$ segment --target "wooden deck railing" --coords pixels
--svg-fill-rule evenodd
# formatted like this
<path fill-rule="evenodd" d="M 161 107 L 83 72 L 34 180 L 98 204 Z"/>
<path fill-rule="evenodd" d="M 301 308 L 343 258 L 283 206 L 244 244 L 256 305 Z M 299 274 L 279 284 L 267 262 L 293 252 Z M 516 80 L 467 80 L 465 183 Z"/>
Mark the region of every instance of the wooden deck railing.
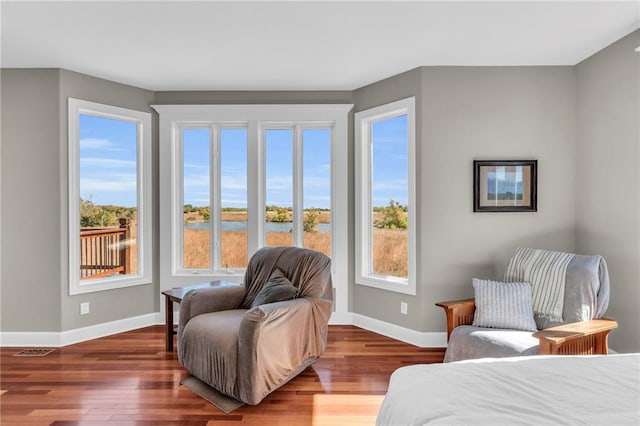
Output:
<path fill-rule="evenodd" d="M 131 271 L 130 240 L 130 226 L 129 219 L 121 218 L 119 227 L 99 228 L 82 228 L 80 234 L 80 254 L 81 258 L 80 275 L 80 279 L 93 279 L 118 274 L 126 274 Z"/>

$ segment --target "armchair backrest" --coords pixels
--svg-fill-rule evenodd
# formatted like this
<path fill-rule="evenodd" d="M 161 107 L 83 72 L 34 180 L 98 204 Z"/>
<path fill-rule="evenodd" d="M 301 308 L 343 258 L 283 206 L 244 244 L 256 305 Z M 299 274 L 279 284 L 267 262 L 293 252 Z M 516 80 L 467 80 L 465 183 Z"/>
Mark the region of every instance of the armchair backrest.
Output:
<path fill-rule="evenodd" d="M 524 281 L 531 282 L 533 290 L 535 318 L 538 330 L 562 324 L 601 318 L 606 311 L 609 303 L 610 287 L 607 265 L 603 257 L 596 255 L 590 256 L 519 247 L 514 253 L 505 272 L 505 281 Z"/>
<path fill-rule="evenodd" d="M 564 298 L 563 318 L 565 323 L 601 318 L 607 310 L 610 298 L 610 283 L 607 266 L 603 257 L 597 256 L 576 255 L 568 266 Z"/>
<path fill-rule="evenodd" d="M 264 247 L 256 252 L 249 261 L 244 278 L 244 285 L 246 289 L 246 295 L 242 303 L 242 307 L 248 309 L 275 269 L 279 268 L 295 287 L 299 288 L 299 297 L 319 298 L 331 303 L 333 299 L 333 292 L 331 276 L 331 259 L 322 253 L 307 249 L 295 247 Z"/>

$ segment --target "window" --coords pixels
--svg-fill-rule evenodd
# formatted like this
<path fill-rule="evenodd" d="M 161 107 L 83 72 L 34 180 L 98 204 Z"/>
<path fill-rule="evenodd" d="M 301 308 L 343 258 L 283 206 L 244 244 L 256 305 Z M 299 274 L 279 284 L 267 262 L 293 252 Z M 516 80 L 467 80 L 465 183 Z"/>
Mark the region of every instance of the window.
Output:
<path fill-rule="evenodd" d="M 267 129 L 264 136 L 265 152 L 265 192 L 266 196 L 265 217 L 265 246 L 290 246 L 294 244 L 293 211 L 293 187 L 294 183 L 293 174 L 294 159 L 293 152 L 293 129 Z"/>
<path fill-rule="evenodd" d="M 220 228 L 221 264 L 227 272 L 233 269 L 244 269 L 248 262 L 248 215 L 247 192 L 247 128 L 240 129 L 221 129 L 220 180 L 221 185 L 220 194 Z"/>
<path fill-rule="evenodd" d="M 150 114 L 141 112 L 69 98 L 69 260 L 70 294 L 78 294 L 147 283 L 151 283 L 150 213 L 147 208 L 150 204 Z"/>
<path fill-rule="evenodd" d="M 265 246 L 301 246 L 325 253 L 329 258 L 331 254 L 331 149 L 332 128 L 312 128 L 298 125 L 293 127 L 278 129 L 269 128 L 264 131 L 265 155 L 265 193 L 266 197 L 265 226 Z"/>
<path fill-rule="evenodd" d="M 229 128 L 215 124 L 210 124 L 206 127 L 180 127 L 180 138 L 177 142 L 177 153 L 182 153 L 174 158 L 174 169 L 183 171 L 175 176 L 175 187 L 180 189 L 178 198 L 183 201 L 174 205 L 176 225 L 181 224 L 181 240 L 178 240 L 181 262 L 176 262 L 175 269 L 178 274 L 210 274 L 222 271 L 229 273 L 246 267 L 248 261 L 247 252 L 247 128 Z"/>
<path fill-rule="evenodd" d="M 241 281 L 250 256 L 263 246 L 298 246 L 318 250 L 332 257 L 337 312 L 347 312 L 347 190 L 346 186 L 348 157 L 347 128 L 347 114 L 352 105 L 166 105 L 153 107 L 160 115 L 160 286 L 164 289 L 215 279 Z"/>
<path fill-rule="evenodd" d="M 303 157 L 302 161 L 303 203 L 303 247 L 322 252 L 331 258 L 331 220 L 332 216 L 331 205 L 331 176 L 332 172 L 331 149 L 331 129 L 316 128 L 318 129 L 302 129 Z"/>
<path fill-rule="evenodd" d="M 415 294 L 415 137 L 415 98 L 410 98 L 360 112 L 355 115 L 356 147 L 356 282 L 360 284 L 411 294 Z"/>

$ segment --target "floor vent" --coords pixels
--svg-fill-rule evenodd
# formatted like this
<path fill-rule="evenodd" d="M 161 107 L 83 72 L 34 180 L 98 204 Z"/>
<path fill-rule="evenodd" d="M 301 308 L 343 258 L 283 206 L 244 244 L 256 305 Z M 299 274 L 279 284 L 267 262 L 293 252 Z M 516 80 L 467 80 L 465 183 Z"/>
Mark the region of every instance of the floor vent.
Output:
<path fill-rule="evenodd" d="M 49 354 L 55 350 L 56 349 L 25 349 L 13 355 L 15 356 L 22 357 L 34 357 L 45 356 Z"/>

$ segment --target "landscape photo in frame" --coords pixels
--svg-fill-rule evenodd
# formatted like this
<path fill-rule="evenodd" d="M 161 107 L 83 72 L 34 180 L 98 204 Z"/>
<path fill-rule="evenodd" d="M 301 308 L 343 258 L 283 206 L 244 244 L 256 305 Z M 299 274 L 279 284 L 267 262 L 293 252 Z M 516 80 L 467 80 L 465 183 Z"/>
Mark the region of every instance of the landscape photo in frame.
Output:
<path fill-rule="evenodd" d="M 480 161 L 475 159 L 474 164 L 474 212 L 525 212 L 537 211 L 537 160 Z"/>

